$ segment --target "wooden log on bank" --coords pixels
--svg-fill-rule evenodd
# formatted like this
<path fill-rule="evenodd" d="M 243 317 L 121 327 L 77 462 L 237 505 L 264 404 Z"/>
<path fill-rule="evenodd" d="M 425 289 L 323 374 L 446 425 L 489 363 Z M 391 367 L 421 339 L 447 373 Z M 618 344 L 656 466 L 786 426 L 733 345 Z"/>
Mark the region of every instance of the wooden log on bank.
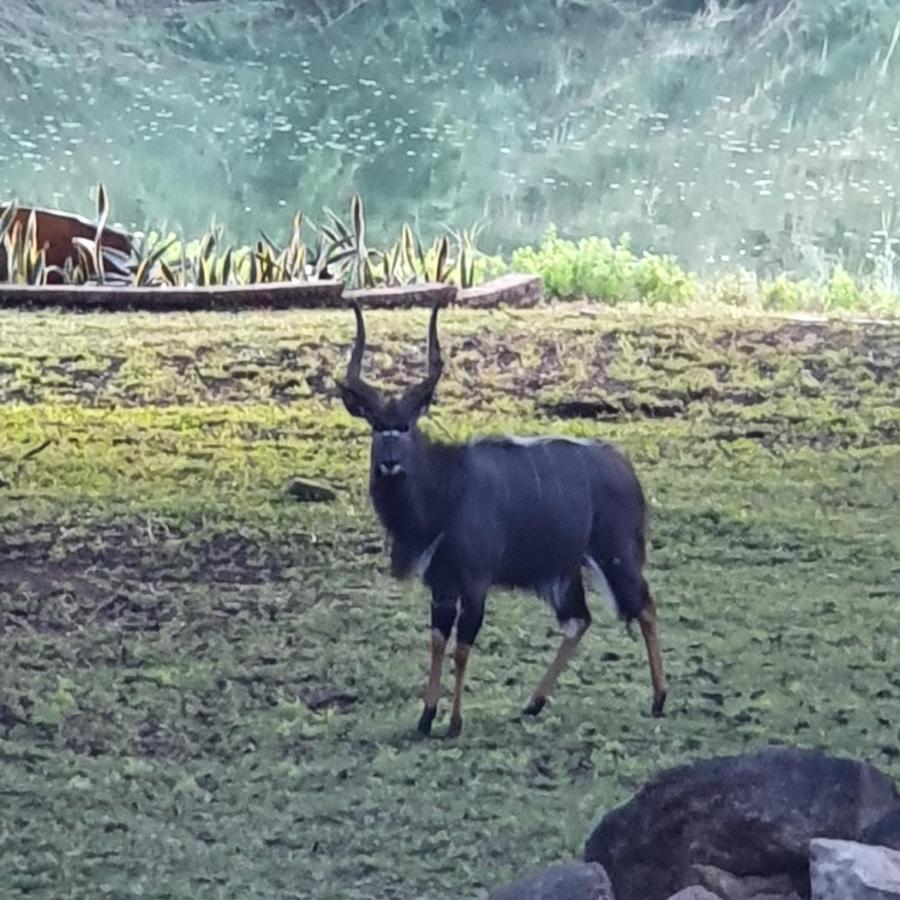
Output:
<path fill-rule="evenodd" d="M 431 308 L 437 303 L 443 306 L 454 304 L 462 308 L 484 309 L 500 306 L 528 307 L 537 305 L 543 298 L 543 284 L 540 276 L 511 273 L 473 287 L 460 290 L 455 285 L 435 282 L 403 286 L 345 290 L 341 281 L 282 282 L 242 285 L 171 287 L 142 287 L 126 285 L 16 285 L 0 283 L 0 306 L 29 309 L 52 308 L 86 311 L 148 311 L 152 312 L 225 311 L 276 309 L 345 309 L 353 299 L 368 309 L 394 309 Z"/>
<path fill-rule="evenodd" d="M 422 284 L 350 290 L 344 292 L 345 304 L 354 300 L 367 309 L 407 309 L 417 307 L 432 308 L 436 302 L 443 306 L 455 302 L 459 289 L 454 285 L 436 282 Z"/>
<path fill-rule="evenodd" d="M 30 309 L 55 307 L 64 309 L 81 310 L 176 312 L 181 311 L 235 311 L 251 309 L 307 309 L 338 308 L 342 305 L 343 283 L 329 280 L 306 283 L 297 282 L 199 287 L 153 287 L 85 285 L 77 286 L 62 285 L 30 286 L 0 284 L 0 307 L 7 306 Z"/>
<path fill-rule="evenodd" d="M 519 307 L 530 307 L 539 304 L 543 299 L 543 282 L 541 276 L 513 273 L 509 273 L 481 284 L 461 290 L 457 301 L 460 306 L 466 308 L 490 308 L 505 305 Z"/>

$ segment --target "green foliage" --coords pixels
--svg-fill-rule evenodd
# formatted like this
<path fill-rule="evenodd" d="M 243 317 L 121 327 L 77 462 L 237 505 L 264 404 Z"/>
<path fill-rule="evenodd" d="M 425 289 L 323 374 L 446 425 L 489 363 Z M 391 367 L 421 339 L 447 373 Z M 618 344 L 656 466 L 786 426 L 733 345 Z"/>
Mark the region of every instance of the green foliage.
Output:
<path fill-rule="evenodd" d="M 165 286 L 255 284 L 316 279 L 326 275 L 343 281 L 350 288 L 392 286 L 438 281 L 468 287 L 510 270 L 541 275 L 547 296 L 558 299 L 584 298 L 608 304 L 684 305 L 696 299 L 782 311 L 819 310 L 829 312 L 863 311 L 898 312 L 900 299 L 873 278 L 854 278 L 840 264 L 832 268 L 826 281 L 795 280 L 785 273 L 766 281 L 741 268 L 717 279 L 703 280 L 685 270 L 673 256 L 632 252 L 630 235 L 624 234 L 615 244 L 605 236 L 566 240 L 550 225 L 539 244 L 515 249 L 508 258 L 486 254 L 477 247 L 482 227 L 445 231 L 426 246 L 412 225 L 404 222 L 396 239 L 383 250 L 371 245 L 363 198 L 356 194 L 351 197 L 349 225 L 330 209 L 325 210 L 326 221 L 319 227 L 307 222 L 300 211 L 293 216 L 288 240 L 280 246 L 263 231 L 255 247 L 237 247 L 226 243 L 224 225 L 215 223 L 201 237 L 192 240 L 153 231 L 134 240 L 128 259 L 106 246 L 100 255 L 96 239 L 75 239 L 76 258 L 55 272 L 70 284 L 107 283 Z M 23 283 L 43 283 L 47 275 L 43 250 L 37 249 L 33 221 L 27 229 L 11 228 L 12 205 L 0 221 L 0 233 L 12 261 L 11 278 Z M 109 202 L 103 184 L 98 185 L 97 234 L 108 220 Z M 313 230 L 312 244 L 304 236 L 304 228 Z"/>
<path fill-rule="evenodd" d="M 674 257 L 665 255 L 644 254 L 633 266 L 633 277 L 636 291 L 640 299 L 650 305 L 663 304 L 681 305 L 691 300 L 697 295 L 697 285 L 692 275 L 684 271 Z"/>
<path fill-rule="evenodd" d="M 770 283 L 763 285 L 762 291 L 763 295 L 763 306 L 768 309 L 783 311 L 797 311 L 811 306 L 809 300 L 810 296 L 809 285 L 802 282 L 793 282 L 784 275 L 780 275 Z"/>
<path fill-rule="evenodd" d="M 834 269 L 828 282 L 824 297 L 824 305 L 826 310 L 841 310 L 845 311 L 858 309 L 864 306 L 864 300 L 862 292 L 851 276 L 839 265 Z"/>
<path fill-rule="evenodd" d="M 839 312 L 900 313 L 900 295 L 889 293 L 871 279 L 853 277 L 840 265 L 835 266 L 823 282 L 817 283 L 809 279 L 794 279 L 784 273 L 770 280 L 762 280 L 742 267 L 714 279 L 701 279 L 686 270 L 671 256 L 645 253 L 638 257 L 630 250 L 630 238 L 626 234 L 615 244 L 606 238 L 585 238 L 575 241 L 560 238 L 555 228 L 549 227 L 540 244 L 517 249 L 511 254 L 509 269 L 542 275 L 548 296 L 560 299 L 590 299 L 612 305 L 635 302 L 650 305 L 684 305 L 698 299 L 731 306 L 787 312 L 808 311 Z"/>
<path fill-rule="evenodd" d="M 589 297 L 611 304 L 639 301 L 653 305 L 659 303 L 681 304 L 693 298 L 698 290 L 693 276 L 683 271 L 672 257 L 647 254 L 637 258 L 631 251 L 627 234 L 616 245 L 606 238 L 584 238 L 576 242 L 560 238 L 554 227 L 550 227 L 539 246 L 523 248 L 512 253 L 511 264 L 512 270 L 540 274 L 544 279 L 546 291 L 550 296 L 560 298 Z"/>

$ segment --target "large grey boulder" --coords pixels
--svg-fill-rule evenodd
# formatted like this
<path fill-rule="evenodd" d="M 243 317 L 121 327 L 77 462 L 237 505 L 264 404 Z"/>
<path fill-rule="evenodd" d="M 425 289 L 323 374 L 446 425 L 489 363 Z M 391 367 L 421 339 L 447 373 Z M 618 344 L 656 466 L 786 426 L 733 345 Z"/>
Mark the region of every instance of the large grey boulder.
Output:
<path fill-rule="evenodd" d="M 600 864 L 573 861 L 555 864 L 546 869 L 526 875 L 512 884 L 498 889 L 491 893 L 489 900 L 615 900 L 608 876 Z"/>
<path fill-rule="evenodd" d="M 681 890 L 676 894 L 669 898 L 669 900 L 722 900 L 719 895 L 715 894 L 701 886 L 691 886 Z"/>
<path fill-rule="evenodd" d="M 900 807 L 885 816 L 864 831 L 862 838 L 863 843 L 877 845 L 900 851 Z"/>
<path fill-rule="evenodd" d="M 885 848 L 838 840 L 819 839 L 812 841 L 810 848 L 810 874 L 813 900 L 900 900 L 900 852 Z"/>
<path fill-rule="evenodd" d="M 900 805 L 900 795 L 891 779 L 870 765 L 802 749 L 775 747 L 753 754 L 707 760 L 666 771 L 649 782 L 632 800 L 605 816 L 586 842 L 584 859 L 604 865 L 619 900 L 666 900 L 680 889 L 700 882 L 693 866 L 713 866 L 737 876 L 788 876 L 800 897 L 809 897 L 808 866 L 809 843 L 816 836 L 858 840 L 866 828 Z"/>

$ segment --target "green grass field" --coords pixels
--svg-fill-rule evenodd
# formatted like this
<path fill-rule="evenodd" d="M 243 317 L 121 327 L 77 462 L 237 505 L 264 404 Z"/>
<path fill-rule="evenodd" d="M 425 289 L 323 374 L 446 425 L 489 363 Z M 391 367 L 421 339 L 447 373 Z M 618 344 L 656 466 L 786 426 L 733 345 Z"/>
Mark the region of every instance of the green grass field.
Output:
<path fill-rule="evenodd" d="M 458 742 L 445 741 L 446 700 L 430 741 L 413 736 L 429 657 L 425 590 L 388 579 L 383 539 L 366 497 L 367 435 L 333 397 L 332 376 L 343 363 L 353 324 L 348 313 L 159 316 L 0 313 L 0 478 L 0 891 L 4 898 L 476 898 L 521 870 L 576 854 L 599 816 L 662 767 L 693 758 L 787 741 L 862 757 L 900 778 L 900 627 L 896 607 L 900 582 L 900 326 L 845 322 L 802 322 L 733 313 L 606 311 L 568 306 L 517 313 L 447 312 L 441 328 L 448 364 L 429 431 L 461 437 L 477 431 L 558 432 L 603 436 L 620 444 L 635 462 L 651 502 L 650 580 L 657 596 L 670 695 L 667 719 L 653 720 L 644 651 L 594 596 L 595 625 L 543 717 L 525 722 L 518 714 L 558 643 L 549 612 L 530 596 L 494 594 L 470 668 L 465 730 Z M 427 313 L 372 314 L 369 373 L 397 386 L 420 371 Z M 325 481 L 340 489 L 336 504 L 302 504 L 285 496 L 282 485 L 294 474 Z"/>

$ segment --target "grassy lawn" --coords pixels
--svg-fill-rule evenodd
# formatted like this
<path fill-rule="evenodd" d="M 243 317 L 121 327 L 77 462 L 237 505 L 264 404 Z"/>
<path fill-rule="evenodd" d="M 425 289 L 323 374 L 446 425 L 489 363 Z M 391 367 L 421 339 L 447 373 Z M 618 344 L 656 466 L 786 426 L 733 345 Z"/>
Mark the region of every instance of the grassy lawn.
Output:
<path fill-rule="evenodd" d="M 594 596 L 595 625 L 543 717 L 524 722 L 518 714 L 558 642 L 548 610 L 529 596 L 495 593 L 471 664 L 464 735 L 446 742 L 447 701 L 429 741 L 413 737 L 428 658 L 427 603 L 423 588 L 388 578 L 383 540 L 366 496 L 367 435 L 332 396 L 332 375 L 343 365 L 353 326 L 349 313 L 121 316 L 0 313 L 0 478 L 0 881 L 4 898 L 472 898 L 524 869 L 578 853 L 599 816 L 663 766 L 779 740 L 866 758 L 900 779 L 900 619 L 900 326 L 798 322 L 725 313 L 611 312 L 567 306 L 518 314 L 447 312 L 441 328 L 448 365 L 429 430 L 460 438 L 476 431 L 551 431 L 603 436 L 621 444 L 635 461 L 652 505 L 650 565 L 670 686 L 668 718 L 653 721 L 644 652 Z M 421 371 L 427 312 L 371 314 L 372 378 L 399 385 Z M 324 480 L 340 490 L 334 504 L 298 504 L 281 490 L 293 474 Z"/>

